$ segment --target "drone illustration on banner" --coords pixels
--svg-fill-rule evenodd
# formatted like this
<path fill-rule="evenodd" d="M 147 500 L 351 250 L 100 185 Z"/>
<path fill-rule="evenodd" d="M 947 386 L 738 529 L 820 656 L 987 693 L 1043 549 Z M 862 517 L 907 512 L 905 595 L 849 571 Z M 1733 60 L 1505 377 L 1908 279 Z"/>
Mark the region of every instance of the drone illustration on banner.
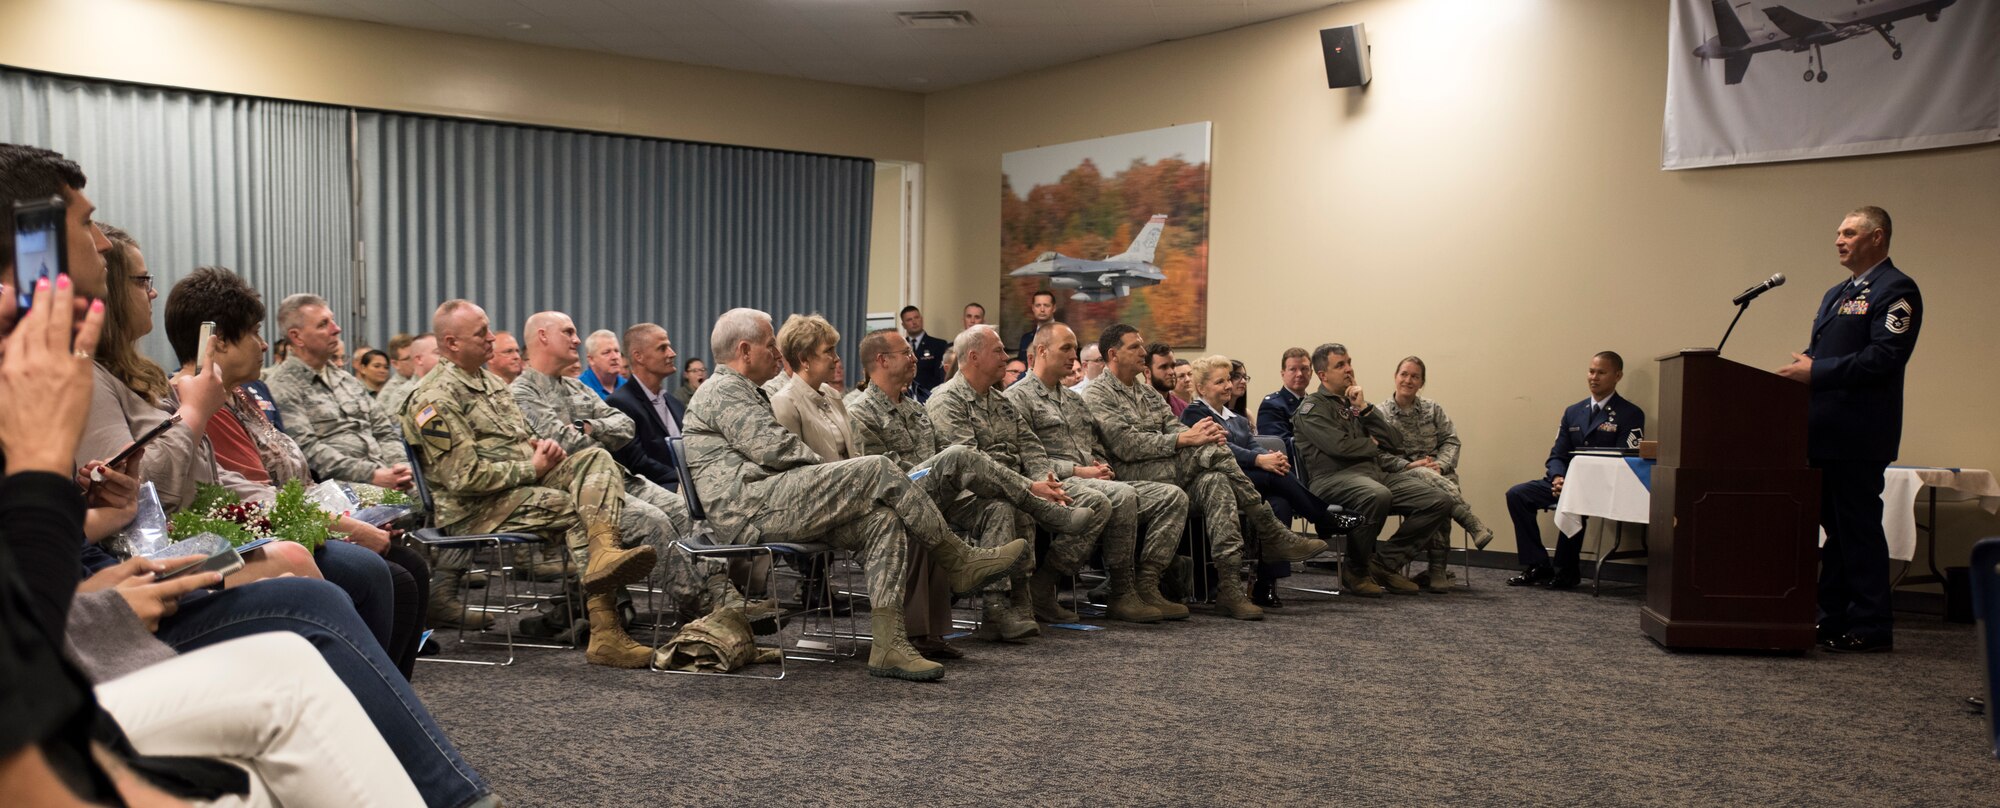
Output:
<path fill-rule="evenodd" d="M 1011 277 L 1047 276 L 1050 288 L 1072 290 L 1071 300 L 1082 302 L 1102 302 L 1129 295 L 1134 288 L 1155 285 L 1166 279 L 1165 275 L 1152 261 L 1167 218 L 1166 214 L 1155 214 L 1148 222 L 1124 253 L 1099 260 L 1078 259 L 1052 251 L 1044 252 L 1033 261 L 1012 271 Z"/>
<path fill-rule="evenodd" d="M 1821 47 L 1871 33 L 1879 35 L 1890 47 L 1892 59 L 1901 60 L 1904 46 L 1892 35 L 1897 21 L 1921 16 L 1929 22 L 1938 22 L 1942 10 L 1957 0 L 1855 0 L 1853 7 L 1822 19 L 1805 16 L 1781 4 L 1756 9 L 1753 2 L 1739 2 L 1733 8 L 1728 0 L 1710 0 L 1718 34 L 1694 49 L 1693 54 L 1701 59 L 1723 59 L 1725 64 L 1725 85 L 1741 84 L 1753 55 L 1767 51 L 1810 52 L 1803 80 L 1825 83 L 1829 77 Z M 1759 10 L 1769 23 L 1746 28 L 1736 9 Z"/>

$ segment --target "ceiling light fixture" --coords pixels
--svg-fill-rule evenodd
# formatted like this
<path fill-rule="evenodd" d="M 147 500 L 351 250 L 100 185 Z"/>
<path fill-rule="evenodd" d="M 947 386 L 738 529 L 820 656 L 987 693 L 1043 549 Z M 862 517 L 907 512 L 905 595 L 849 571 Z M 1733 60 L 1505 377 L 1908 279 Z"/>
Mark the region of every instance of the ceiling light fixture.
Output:
<path fill-rule="evenodd" d="M 517 30 L 529 30 L 533 27 L 530 24 L 522 22 L 506 22 L 505 27 Z"/>

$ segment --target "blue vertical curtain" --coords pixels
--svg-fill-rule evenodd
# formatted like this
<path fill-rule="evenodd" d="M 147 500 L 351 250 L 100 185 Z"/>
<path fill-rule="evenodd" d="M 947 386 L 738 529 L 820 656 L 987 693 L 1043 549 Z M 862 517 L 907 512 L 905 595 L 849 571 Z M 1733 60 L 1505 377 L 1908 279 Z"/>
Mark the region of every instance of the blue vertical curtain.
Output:
<path fill-rule="evenodd" d="M 874 166 L 867 160 L 370 112 L 359 117 L 369 339 L 380 341 L 395 331 L 424 331 L 437 304 L 461 296 L 485 307 L 496 330 L 517 330 L 528 315 L 545 309 L 569 313 L 581 334 L 651 321 L 665 327 L 682 357 L 709 357 L 708 336 L 717 314 L 743 305 L 769 311 L 779 324 L 790 313 L 822 312 L 843 334 L 842 347 L 851 367 L 863 325 Z"/>
<path fill-rule="evenodd" d="M 58 151 L 80 164 L 88 178 L 85 194 L 98 206 L 98 220 L 125 228 L 137 242 L 163 299 L 154 308 L 156 328 L 141 343 L 146 353 L 169 368 L 176 367 L 160 325 L 165 296 L 173 283 L 199 265 L 221 265 L 240 273 L 272 303 L 295 290 L 325 295 L 337 313 L 350 311 L 352 258 L 349 111 L 339 108 L 74 79 L 0 69 L 0 142 L 34 145 Z M 266 322 L 266 337 L 276 339 L 276 323 Z"/>
<path fill-rule="evenodd" d="M 584 332 L 652 321 L 665 326 L 682 356 L 709 357 L 708 332 L 718 314 L 739 305 L 764 309 L 780 324 L 788 313 L 821 312 L 843 332 L 843 352 L 851 365 L 863 326 L 874 163 L 858 159 L 434 118 L 66 78 L 0 68 L 0 140 L 60 150 L 83 166 L 102 220 L 128 229 L 140 243 L 162 294 L 197 265 L 234 268 L 259 289 L 272 309 L 285 295 L 308 291 L 326 297 L 349 334 L 348 345 L 381 345 L 396 331 L 428 331 L 431 312 L 445 299 L 465 297 L 487 308 L 496 329 L 517 329 L 527 315 L 544 309 L 564 310 Z M 165 365 L 172 357 L 157 327 L 143 347 Z M 354 299 L 359 270 L 366 301 Z"/>

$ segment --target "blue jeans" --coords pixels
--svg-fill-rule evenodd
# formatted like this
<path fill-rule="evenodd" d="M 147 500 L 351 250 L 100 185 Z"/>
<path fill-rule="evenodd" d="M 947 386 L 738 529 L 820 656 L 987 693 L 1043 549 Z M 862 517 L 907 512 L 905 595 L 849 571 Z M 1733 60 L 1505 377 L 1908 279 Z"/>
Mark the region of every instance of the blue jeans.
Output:
<path fill-rule="evenodd" d="M 393 593 L 391 572 L 385 559 L 371 550 L 349 542 L 329 539 L 312 555 L 326 581 L 337 586 L 351 598 L 353 607 L 382 649 L 392 647 L 395 598 Z"/>
<path fill-rule="evenodd" d="M 157 637 L 179 651 L 189 651 L 257 633 L 276 631 L 296 633 L 313 643 L 335 674 L 346 684 L 397 757 L 429 807 L 460 808 L 491 790 L 461 757 L 357 615 L 348 595 L 332 583 L 302 578 L 282 578 L 263 581 L 183 601 L 177 613 L 161 621 Z M 283 672 L 245 671 L 244 675 L 279 675 Z"/>

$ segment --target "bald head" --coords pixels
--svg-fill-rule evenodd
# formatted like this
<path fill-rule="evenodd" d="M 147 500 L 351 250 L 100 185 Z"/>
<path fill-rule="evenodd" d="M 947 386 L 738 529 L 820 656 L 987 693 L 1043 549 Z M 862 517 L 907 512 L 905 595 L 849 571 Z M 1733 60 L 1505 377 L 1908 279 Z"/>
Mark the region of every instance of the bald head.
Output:
<path fill-rule="evenodd" d="M 523 347 L 530 367 L 543 375 L 556 376 L 569 365 L 577 362 L 579 339 L 572 319 L 561 311 L 544 311 L 531 315 L 525 322 L 522 331 Z"/>
<path fill-rule="evenodd" d="M 1072 329 L 1059 322 L 1053 322 L 1039 328 L 1030 349 L 1031 359 L 1030 371 L 1045 384 L 1054 387 L 1064 379 L 1077 359 L 1077 339 Z"/>
<path fill-rule="evenodd" d="M 488 316 L 481 307 L 461 298 L 444 302 L 436 311 L 432 322 L 439 354 L 446 360 L 463 370 L 477 375 L 491 356 L 493 339 Z"/>

